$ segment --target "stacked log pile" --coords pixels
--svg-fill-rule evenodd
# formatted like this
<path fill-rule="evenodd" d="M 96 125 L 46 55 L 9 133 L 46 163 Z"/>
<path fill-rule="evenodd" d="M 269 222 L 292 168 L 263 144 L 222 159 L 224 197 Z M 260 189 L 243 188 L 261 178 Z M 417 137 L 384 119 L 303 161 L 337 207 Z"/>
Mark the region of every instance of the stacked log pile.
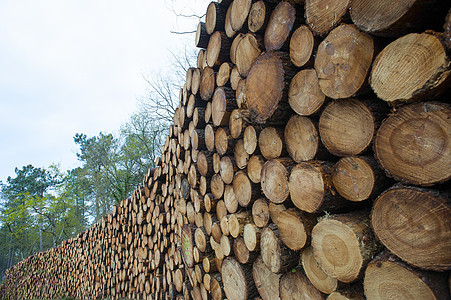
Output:
<path fill-rule="evenodd" d="M 157 299 L 396 299 L 449 299 L 451 260 L 451 210 L 448 185 L 451 173 L 450 43 L 451 16 L 445 17 L 450 5 L 445 1 L 409 1 L 329 0 L 281 1 L 230 0 L 209 3 L 205 21 L 198 24 L 195 42 L 200 49 L 196 66 L 187 70 L 186 82 L 180 92 L 180 101 L 157 167 L 144 177 L 143 185 L 89 230 L 51 250 L 31 256 L 7 271 L 2 291 L 3 298 L 99 297 Z"/>

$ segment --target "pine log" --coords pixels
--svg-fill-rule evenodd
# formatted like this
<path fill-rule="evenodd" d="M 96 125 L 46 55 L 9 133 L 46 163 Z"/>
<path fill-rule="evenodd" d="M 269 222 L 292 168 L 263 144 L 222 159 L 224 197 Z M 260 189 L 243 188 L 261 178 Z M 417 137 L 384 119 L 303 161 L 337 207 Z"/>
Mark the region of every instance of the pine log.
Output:
<path fill-rule="evenodd" d="M 192 224 L 187 224 L 183 226 L 181 235 L 182 251 L 182 256 L 185 264 L 189 267 L 193 267 L 194 263 L 193 253 L 193 249 L 195 240 L 194 234 L 195 228 Z"/>
<path fill-rule="evenodd" d="M 251 6 L 248 18 L 248 30 L 254 33 L 259 33 L 264 31 L 265 30 L 270 17 L 271 9 L 268 4 L 263 1 L 256 1 Z"/>
<path fill-rule="evenodd" d="M 221 65 L 216 76 L 216 85 L 219 87 L 224 86 L 229 82 L 231 70 L 232 70 L 233 66 L 232 64 L 228 62 L 225 62 L 221 64 Z"/>
<path fill-rule="evenodd" d="M 378 97 L 390 103 L 395 104 L 402 102 L 409 102 L 427 99 L 432 99 L 451 86 L 451 64 L 449 58 L 446 54 L 446 49 L 439 39 L 434 35 L 425 33 L 421 34 L 413 33 L 402 37 L 394 41 L 384 48 L 375 59 L 371 72 L 370 81 L 370 85 Z"/>
<path fill-rule="evenodd" d="M 242 39 L 244 38 L 245 34 L 241 33 L 240 33 L 236 35 L 232 43 L 230 50 L 230 59 L 233 64 L 236 64 L 236 57 L 237 59 L 236 51 L 239 44 Z M 236 70 L 238 73 L 239 74 L 237 67 Z"/>
<path fill-rule="evenodd" d="M 274 273 L 278 274 L 286 272 L 298 264 L 299 258 L 299 253 L 291 250 L 285 245 L 284 245 L 280 239 L 278 229 L 276 225 L 270 224 L 264 228 L 261 232 L 260 242 L 261 256 L 265 265 Z"/>
<path fill-rule="evenodd" d="M 252 65 L 255 61 L 262 51 L 261 49 L 263 48 L 262 44 L 255 35 L 251 33 L 247 33 L 239 42 L 236 49 L 236 65 L 239 73 L 243 78 L 247 77 L 247 76 Z M 248 0 L 249 4 L 252 1 Z"/>
<path fill-rule="evenodd" d="M 447 6 L 445 1 L 402 0 L 394 3 L 384 0 L 380 1 L 358 0 L 351 1 L 350 13 L 353 23 L 357 25 L 360 29 L 374 35 L 387 36 L 391 37 L 398 36 L 415 31 L 419 31 L 425 27 L 432 29 L 439 18 L 440 22 L 449 8 L 449 2 Z M 386 9 L 389 5 L 390 9 Z"/>
<path fill-rule="evenodd" d="M 349 157 L 342 157 L 335 165 L 332 174 L 332 183 L 339 194 L 346 199 L 352 201 L 363 201 L 367 199 L 373 199 L 386 189 L 390 183 L 390 182 L 385 176 L 381 168 L 373 157 L 367 156 L 353 156 Z"/>
<path fill-rule="evenodd" d="M 309 28 L 305 25 L 301 25 L 296 29 L 291 37 L 290 42 L 290 56 L 291 60 L 295 66 L 300 67 L 307 65 L 308 66 L 312 64 L 312 54 L 315 47 L 315 40 L 313 35 Z"/>
<path fill-rule="evenodd" d="M 258 143 L 261 153 L 267 160 L 277 158 L 286 154 L 286 149 L 284 141 L 284 137 L 283 128 L 267 127 L 260 132 L 258 139 Z"/>
<path fill-rule="evenodd" d="M 247 103 L 250 113 L 251 119 L 258 123 L 263 123 L 271 117 L 275 113 L 280 101 L 284 98 L 287 91 L 286 84 L 294 74 L 293 68 L 290 62 L 286 56 L 280 53 L 267 52 L 260 55 L 254 63 L 249 72 L 246 82 L 246 95 Z"/>
<path fill-rule="evenodd" d="M 213 152 L 215 149 L 215 132 L 213 127 L 211 124 L 207 124 L 204 131 L 205 135 L 205 141 L 206 147 L 208 151 Z"/>
<path fill-rule="evenodd" d="M 199 90 L 200 95 L 203 100 L 208 101 L 209 101 L 213 94 L 215 90 L 215 74 L 213 69 L 209 67 L 205 67 L 202 72 L 202 73 Z"/>
<path fill-rule="evenodd" d="M 306 0 L 305 8 L 306 22 L 314 33 L 321 36 L 325 35 L 342 21 L 347 13 L 351 0 L 342 0 L 338 1 L 334 0 Z"/>
<path fill-rule="evenodd" d="M 261 229 L 256 226 L 256 225 L 252 223 L 249 223 L 244 226 L 243 236 L 246 246 L 247 247 L 249 251 L 258 251 L 260 248 L 260 235 Z"/>
<path fill-rule="evenodd" d="M 233 181 L 233 189 L 237 200 L 239 204 L 243 207 L 248 207 L 251 202 L 254 199 L 260 194 L 260 188 L 256 185 L 251 183 L 246 174 L 242 171 L 238 171 L 234 176 Z"/>
<path fill-rule="evenodd" d="M 275 300 L 279 299 L 279 282 L 281 275 L 273 273 L 264 263 L 260 255 L 253 264 L 253 278 L 257 289 L 259 293 L 263 300 Z"/>
<path fill-rule="evenodd" d="M 216 31 L 223 31 L 224 29 L 225 18 L 226 12 L 226 8 L 218 3 L 216 2 L 211 2 L 207 7 L 205 23 L 206 25 L 206 30 L 208 34 L 211 34 Z"/>
<path fill-rule="evenodd" d="M 252 0 L 237 0 L 233 1 L 233 6 L 231 12 L 230 19 L 231 17 L 231 26 L 234 31 L 247 31 L 247 23 L 246 21 L 249 14 L 252 3 Z"/>
<path fill-rule="evenodd" d="M 436 192 L 413 187 L 395 186 L 382 194 L 375 202 L 371 217 L 371 223 L 377 237 L 391 252 L 410 264 L 423 269 L 442 271 L 451 269 L 451 254 L 449 250 L 451 245 L 451 209 L 447 195 L 437 195 Z"/>
<path fill-rule="evenodd" d="M 311 299 L 316 299 L 320 300 L 325 298 L 309 281 L 305 274 L 303 273 L 301 268 L 296 268 L 282 276 L 280 279 L 280 299 L 284 300 L 287 299 L 300 299 L 304 300 Z"/>
<path fill-rule="evenodd" d="M 368 34 L 361 32 L 353 25 L 344 24 L 332 30 L 326 38 L 319 45 L 314 65 L 319 79 L 319 85 L 322 92 L 327 96 L 334 99 L 346 98 L 355 95 L 363 86 L 373 59 L 374 49 L 373 39 Z"/>
<path fill-rule="evenodd" d="M 449 119 L 451 115 L 451 110 L 448 104 L 436 102 L 426 102 L 405 106 L 385 120 L 377 132 L 374 143 L 374 150 L 379 163 L 386 171 L 389 176 L 399 181 L 412 184 L 428 186 L 437 183 L 445 182 L 451 178 L 451 169 L 449 165 L 451 152 L 449 144 L 451 129 Z"/>
<path fill-rule="evenodd" d="M 310 213 L 325 211 L 335 211 L 348 205 L 348 202 L 341 198 L 335 191 L 332 185 L 331 178 L 331 173 L 333 169 L 333 164 L 328 162 L 314 161 L 307 162 L 302 162 L 292 168 L 289 178 L 288 186 L 291 199 L 294 205 L 301 210 Z"/>
<path fill-rule="evenodd" d="M 290 193 L 289 186 L 289 178 L 291 171 L 295 164 L 291 159 L 287 158 L 280 158 L 278 159 L 273 159 L 266 162 L 263 166 L 261 173 L 261 187 L 263 192 L 268 199 L 273 202 L 277 204 L 283 203 L 286 200 Z"/>
<path fill-rule="evenodd" d="M 301 258 L 302 266 L 306 275 L 311 283 L 320 291 L 326 294 L 330 294 L 336 290 L 337 290 L 339 283 L 336 278 L 330 276 L 325 273 L 321 268 L 315 258 L 313 254 L 312 248 L 309 246 L 302 251 Z"/>
<path fill-rule="evenodd" d="M 212 68 L 218 68 L 224 62 L 228 61 L 230 50 L 231 42 L 225 33 L 226 32 L 216 31 L 210 37 L 207 49 L 206 55 L 207 65 Z"/>
<path fill-rule="evenodd" d="M 232 257 L 227 257 L 223 262 L 221 269 L 222 276 L 224 287 L 224 292 L 229 299 L 251 299 L 258 294 L 252 277 L 252 269 L 247 265 L 241 265 L 237 260 Z"/>
<path fill-rule="evenodd" d="M 308 116 L 314 114 L 318 111 L 325 101 L 325 96 L 321 90 L 319 86 L 317 74 L 314 69 L 304 69 L 297 73 L 290 83 L 288 95 L 288 101 L 292 109 L 298 114 L 302 116 Z"/>
<path fill-rule="evenodd" d="M 211 191 L 215 199 L 219 199 L 222 197 L 224 190 L 224 183 L 220 175 L 218 174 L 216 174 L 212 176 L 211 181 Z"/>
<path fill-rule="evenodd" d="M 412 267 L 403 262 L 393 255 L 387 252 L 384 252 L 373 260 L 368 266 L 365 272 L 364 288 L 366 298 L 370 300 L 377 299 L 385 299 L 389 298 L 394 299 L 450 299 L 446 274 L 421 270 Z"/>
<path fill-rule="evenodd" d="M 225 186 L 224 190 L 224 194 L 223 199 L 224 197 L 224 203 L 229 213 L 234 213 L 237 211 L 239 204 L 237 200 L 234 192 L 233 187 L 231 184 L 229 184 Z"/>
<path fill-rule="evenodd" d="M 250 180 L 254 183 L 260 183 L 261 179 L 261 171 L 265 162 L 264 158 L 260 155 L 254 155 L 249 158 L 249 159 L 247 167 L 247 174 Z"/>
<path fill-rule="evenodd" d="M 356 155 L 361 153 L 369 147 L 372 141 L 375 130 L 375 118 L 368 106 L 362 102 L 356 99 L 348 99 L 344 100 L 330 102 L 322 112 L 319 122 L 319 131 L 322 142 L 329 152 L 338 156 L 343 156 Z"/>
<path fill-rule="evenodd" d="M 234 240 L 233 245 L 234 255 L 237 260 L 242 264 L 246 264 L 253 263 L 257 257 L 257 253 L 255 252 L 250 252 L 247 248 L 245 244 L 244 239 L 243 237 L 239 237 L 235 239 Z"/>
<path fill-rule="evenodd" d="M 224 25 L 226 34 L 229 38 L 233 38 L 237 32 L 234 30 L 233 29 L 231 23 L 231 14 L 234 3 L 233 0 L 228 7 L 227 9 L 225 23 Z"/>
<path fill-rule="evenodd" d="M 195 68 L 193 71 L 192 76 L 191 90 L 192 94 L 197 95 L 200 86 L 201 80 L 201 71 L 199 68 Z"/>
<path fill-rule="evenodd" d="M 335 277 L 340 281 L 347 283 L 352 282 L 361 277 L 366 266 L 379 249 L 379 245 L 375 239 L 369 225 L 368 214 L 364 212 L 359 211 L 346 214 L 326 216 L 316 224 L 312 231 L 312 245 L 314 256 L 321 268 L 330 276 Z"/>
<path fill-rule="evenodd" d="M 236 143 L 235 145 L 234 152 L 234 156 L 236 164 L 239 169 L 245 169 L 248 163 L 249 158 L 249 154 L 245 151 L 243 139 L 239 139 Z"/>
<path fill-rule="evenodd" d="M 225 184 L 230 184 L 233 182 L 233 178 L 235 173 L 238 169 L 237 169 L 235 161 L 230 157 L 228 156 L 223 156 L 220 161 L 220 171 L 221 177 L 223 180 Z"/>
<path fill-rule="evenodd" d="M 263 227 L 267 225 L 269 221 L 270 216 L 269 212 L 269 208 L 267 202 L 264 198 L 261 198 L 256 200 L 253 204 L 252 209 L 253 222 L 254 222 L 256 226 L 261 227 Z"/>
<path fill-rule="evenodd" d="M 296 251 L 300 250 L 310 241 L 311 231 L 316 223 L 316 216 L 308 215 L 301 212 L 295 208 L 291 208 L 280 212 L 275 223 L 277 224 L 280 238 L 285 245 L 292 250 Z"/>
<path fill-rule="evenodd" d="M 233 92 L 230 88 L 224 87 L 217 87 L 214 93 L 212 103 L 212 121 L 215 126 L 223 126 L 228 124 L 230 117 L 231 112 L 236 108 L 236 102 L 233 96 Z"/>
<path fill-rule="evenodd" d="M 225 128 L 221 127 L 216 130 L 215 135 L 215 148 L 218 154 L 221 155 L 225 155 L 230 154 L 232 153 L 235 142 L 235 141 L 230 135 L 228 128 Z"/>
<path fill-rule="evenodd" d="M 199 48 L 204 48 L 205 50 L 208 46 L 208 44 L 210 37 L 208 33 L 207 34 L 206 24 L 203 22 L 199 22 L 197 27 L 195 39 L 195 46 Z"/>
<path fill-rule="evenodd" d="M 267 26 L 265 31 L 264 40 L 266 51 L 271 51 L 278 50 L 282 48 L 286 42 L 293 27 L 296 17 L 296 10 L 289 2 L 283 1 L 276 6 L 272 12 Z"/>
<path fill-rule="evenodd" d="M 311 160 L 318 156 L 321 157 L 321 152 L 324 152 L 320 147 L 319 135 L 313 122 L 307 117 L 295 115 L 290 118 L 285 127 L 284 135 L 284 139 L 288 153 L 295 162 L 299 162 Z"/>
<path fill-rule="evenodd" d="M 244 147 L 246 152 L 250 155 L 254 154 L 258 144 L 258 137 L 257 137 L 260 133 L 261 132 L 259 128 L 257 130 L 254 126 L 248 125 L 244 131 L 243 136 Z"/>

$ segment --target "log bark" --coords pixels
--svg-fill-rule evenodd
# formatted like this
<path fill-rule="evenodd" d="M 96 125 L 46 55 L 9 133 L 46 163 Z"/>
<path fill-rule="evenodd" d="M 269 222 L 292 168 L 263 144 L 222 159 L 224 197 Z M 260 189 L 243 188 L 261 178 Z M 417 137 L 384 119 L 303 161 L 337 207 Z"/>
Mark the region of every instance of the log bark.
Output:
<path fill-rule="evenodd" d="M 350 9 L 350 13 L 353 23 L 357 25 L 360 29 L 374 35 L 393 37 L 415 31 L 420 32 L 426 26 L 430 29 L 435 28 L 434 23 L 437 23 L 431 18 L 442 19 L 450 5 L 446 6 L 446 1 L 431 1 L 433 2 L 419 0 L 407 1 L 398 1 L 394 3 L 387 1 L 380 1 L 374 2 L 366 0 L 353 0 Z M 386 9 L 389 4 L 390 10 Z"/>
<path fill-rule="evenodd" d="M 371 223 L 377 237 L 391 252 L 410 264 L 423 269 L 442 271 L 451 269 L 451 255 L 449 251 L 451 236 L 451 209 L 449 205 L 447 195 L 438 195 L 433 191 L 410 187 L 395 186 L 382 194 L 375 202 L 371 217 Z"/>
<path fill-rule="evenodd" d="M 426 186 L 448 181 L 451 177 L 451 172 L 448 166 L 450 158 L 450 148 L 449 144 L 451 130 L 449 121 L 451 110 L 448 104 L 436 102 L 425 102 L 401 107 L 397 112 L 386 119 L 377 132 L 374 142 L 374 150 L 379 163 L 386 171 L 389 176 L 399 181 L 412 184 Z"/>

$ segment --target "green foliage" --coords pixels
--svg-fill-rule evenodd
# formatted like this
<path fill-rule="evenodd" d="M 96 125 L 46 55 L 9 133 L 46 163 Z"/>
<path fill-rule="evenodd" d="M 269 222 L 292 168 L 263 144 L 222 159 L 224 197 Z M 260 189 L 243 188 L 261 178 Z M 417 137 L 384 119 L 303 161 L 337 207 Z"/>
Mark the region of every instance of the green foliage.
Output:
<path fill-rule="evenodd" d="M 144 112 L 133 115 L 127 123 L 122 126 L 118 135 L 101 133 L 97 136 L 89 137 L 84 134 L 76 134 L 73 141 L 80 147 L 77 156 L 81 166 L 63 173 L 58 166 L 52 165 L 45 169 L 30 165 L 15 169 L 16 176 L 7 178 L 5 183 L 0 182 L 0 280 L 3 276 L 5 269 L 31 254 L 54 246 L 86 229 L 101 217 L 109 213 L 112 206 L 129 196 L 135 187 L 141 183 L 142 177 L 154 164 L 156 153 L 159 153 L 167 128 L 165 124 L 156 121 Z"/>

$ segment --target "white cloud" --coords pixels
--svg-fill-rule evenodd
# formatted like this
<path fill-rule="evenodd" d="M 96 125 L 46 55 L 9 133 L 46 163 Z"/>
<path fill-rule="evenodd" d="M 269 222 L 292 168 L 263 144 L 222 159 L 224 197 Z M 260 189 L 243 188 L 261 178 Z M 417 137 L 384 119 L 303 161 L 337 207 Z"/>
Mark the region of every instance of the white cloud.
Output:
<path fill-rule="evenodd" d="M 185 1 L 121 0 L 2 0 L 0 6 L 0 180 L 5 180 L 8 175 L 14 175 L 14 168 L 30 163 L 36 166 L 46 167 L 54 162 L 61 163 L 63 168 L 72 168 L 75 161 L 73 135 L 78 131 L 90 135 L 117 130 L 136 108 L 136 98 L 144 93 L 146 87 L 140 75 L 164 70 L 168 65 L 169 50 L 183 45 L 187 40 L 168 32 L 172 29 L 194 30 L 197 21 L 177 18 L 167 8 L 173 1 L 179 8 L 187 5 Z M 204 13 L 209 1 L 189 1 L 193 11 Z"/>

